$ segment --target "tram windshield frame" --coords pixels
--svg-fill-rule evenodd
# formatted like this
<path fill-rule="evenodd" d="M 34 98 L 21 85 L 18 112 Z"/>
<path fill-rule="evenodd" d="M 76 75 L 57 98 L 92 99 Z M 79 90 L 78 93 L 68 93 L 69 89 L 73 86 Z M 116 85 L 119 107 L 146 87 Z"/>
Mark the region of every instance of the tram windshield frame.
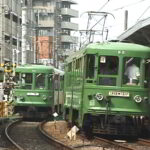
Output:
<path fill-rule="evenodd" d="M 28 89 L 37 90 L 44 90 L 51 89 L 53 88 L 52 84 L 53 86 L 53 73 L 49 74 L 51 73 L 31 73 L 23 72 L 25 73 L 20 72 L 16 72 L 16 75 L 14 80 L 15 80 L 17 90 L 18 89 L 26 89 L 30 90 Z"/>
<path fill-rule="evenodd" d="M 121 86 L 125 87 L 126 86 L 131 87 L 129 86 L 134 87 L 132 86 L 138 87 L 140 86 L 146 88 L 150 88 L 150 58 L 133 57 L 129 56 L 119 57 L 120 56 L 105 55 L 87 54 L 85 58 L 86 58 L 85 65 L 86 66 L 85 73 L 86 83 L 94 83 L 101 86 Z M 132 62 L 136 62 L 137 70 L 140 72 L 136 74 L 137 76 L 137 80 L 134 79 L 132 80 L 127 78 L 127 74 L 125 73 L 127 68 Z M 106 71 L 106 72 L 104 71 L 105 69 Z M 104 70 L 101 69 L 103 68 Z"/>

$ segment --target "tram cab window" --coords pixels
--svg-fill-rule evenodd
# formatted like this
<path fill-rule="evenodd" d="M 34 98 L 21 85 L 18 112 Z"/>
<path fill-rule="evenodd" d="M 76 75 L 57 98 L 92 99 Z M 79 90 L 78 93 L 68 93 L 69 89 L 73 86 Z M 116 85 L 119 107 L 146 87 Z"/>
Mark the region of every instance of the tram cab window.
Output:
<path fill-rule="evenodd" d="M 45 87 L 45 74 L 39 73 L 37 73 L 36 76 L 36 81 L 35 81 L 36 83 L 35 87 L 38 89 L 44 89 Z"/>
<path fill-rule="evenodd" d="M 99 57 L 98 72 L 99 76 L 100 74 L 99 81 L 99 85 L 114 86 L 116 85 L 116 79 L 117 79 L 116 75 L 118 75 L 118 74 L 119 58 L 116 56 L 101 56 Z"/>
<path fill-rule="evenodd" d="M 19 81 L 22 88 L 25 89 L 31 89 L 32 87 L 32 73 L 22 73 L 21 76 L 21 80 Z"/>
<path fill-rule="evenodd" d="M 127 85 L 140 85 L 139 78 L 140 80 L 140 63 L 141 59 L 140 58 L 132 57 L 128 57 L 124 58 L 124 78 L 123 83 Z"/>
<path fill-rule="evenodd" d="M 150 58 L 146 60 L 145 63 L 145 74 L 144 87 L 146 88 L 150 88 Z"/>

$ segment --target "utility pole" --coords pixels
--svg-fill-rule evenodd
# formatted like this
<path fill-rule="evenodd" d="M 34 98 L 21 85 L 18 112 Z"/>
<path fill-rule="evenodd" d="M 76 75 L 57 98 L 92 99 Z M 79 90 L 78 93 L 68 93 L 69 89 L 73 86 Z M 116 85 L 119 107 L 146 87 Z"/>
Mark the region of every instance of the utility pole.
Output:
<path fill-rule="evenodd" d="M 26 47 L 27 41 L 26 36 L 27 32 L 27 28 L 26 24 L 27 20 L 27 8 L 26 7 L 22 7 L 22 65 L 26 64 Z"/>
<path fill-rule="evenodd" d="M 3 5 L 2 7 L 3 3 L 1 1 L 1 66 L 3 63 L 3 50 L 4 44 L 3 46 L 4 41 L 2 40 L 4 40 L 3 29 Z"/>
<path fill-rule="evenodd" d="M 36 61 L 34 62 L 38 63 L 38 62 L 39 56 L 38 58 L 39 54 L 39 44 L 38 33 L 38 29 L 36 29 L 36 53 L 35 51 L 36 55 Z"/>
<path fill-rule="evenodd" d="M 125 13 L 125 17 L 124 26 L 124 30 L 127 30 L 128 28 L 128 11 L 126 9 Z"/>
<path fill-rule="evenodd" d="M 34 39 L 33 44 L 34 56 L 34 64 L 36 64 L 36 30 L 38 29 L 35 29 L 34 32 Z"/>
<path fill-rule="evenodd" d="M 19 34 L 17 32 L 17 52 L 16 50 L 17 56 L 17 67 L 19 63 L 19 51 L 20 53 L 19 48 Z"/>
<path fill-rule="evenodd" d="M 49 62 L 50 64 L 51 54 L 51 43 L 50 36 L 49 34 L 48 41 L 48 52 L 49 58 L 48 56 Z M 50 31 L 49 30 L 49 32 L 50 32 Z"/>
<path fill-rule="evenodd" d="M 53 63 L 54 67 L 56 67 L 55 54 L 55 28 L 53 26 L 53 38 L 52 43 L 53 41 L 52 45 L 53 49 L 52 47 L 53 51 Z"/>

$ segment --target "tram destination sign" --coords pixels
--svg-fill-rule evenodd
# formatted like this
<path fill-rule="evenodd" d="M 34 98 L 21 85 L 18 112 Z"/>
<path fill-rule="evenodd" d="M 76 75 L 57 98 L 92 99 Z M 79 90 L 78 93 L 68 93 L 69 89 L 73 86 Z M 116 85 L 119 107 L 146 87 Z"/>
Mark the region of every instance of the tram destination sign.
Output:
<path fill-rule="evenodd" d="M 125 92 L 117 91 L 109 91 L 109 96 L 113 96 L 124 97 L 129 97 L 130 96 L 129 92 Z"/>

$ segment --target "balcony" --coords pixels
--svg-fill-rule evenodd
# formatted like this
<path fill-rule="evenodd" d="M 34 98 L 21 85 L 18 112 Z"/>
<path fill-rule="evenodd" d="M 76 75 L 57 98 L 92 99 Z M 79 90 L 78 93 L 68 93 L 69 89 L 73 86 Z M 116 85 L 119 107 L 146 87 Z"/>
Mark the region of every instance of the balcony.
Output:
<path fill-rule="evenodd" d="M 61 14 L 64 15 L 72 17 L 78 18 L 78 14 L 79 16 L 78 11 L 72 9 L 66 8 L 62 8 L 61 10 Z"/>
<path fill-rule="evenodd" d="M 61 38 L 61 42 L 72 43 L 78 43 L 78 38 L 74 36 L 66 35 L 62 35 Z"/>
<path fill-rule="evenodd" d="M 74 30 L 78 30 L 78 24 L 69 22 L 62 22 L 61 25 L 62 30 L 63 29 Z"/>
<path fill-rule="evenodd" d="M 54 6 L 44 6 L 46 7 L 42 6 L 34 6 L 33 8 L 35 13 L 54 13 Z"/>
<path fill-rule="evenodd" d="M 75 1 L 71 0 L 62 0 L 60 1 L 67 3 L 65 2 L 72 4 L 77 4 Z"/>
<path fill-rule="evenodd" d="M 38 27 L 54 27 L 54 20 L 39 20 L 38 25 Z"/>

